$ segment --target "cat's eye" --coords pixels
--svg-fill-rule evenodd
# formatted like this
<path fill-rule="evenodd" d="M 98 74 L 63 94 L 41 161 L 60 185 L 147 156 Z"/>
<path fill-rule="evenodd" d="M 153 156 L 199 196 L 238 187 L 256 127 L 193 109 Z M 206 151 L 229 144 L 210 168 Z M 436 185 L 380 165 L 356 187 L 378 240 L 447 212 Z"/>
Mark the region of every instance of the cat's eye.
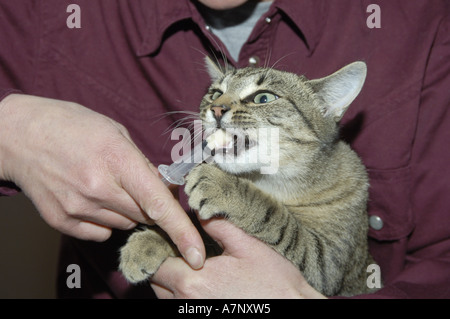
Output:
<path fill-rule="evenodd" d="M 277 95 L 267 92 L 263 92 L 258 94 L 254 97 L 253 102 L 256 104 L 262 104 L 271 102 L 279 98 Z"/>
<path fill-rule="evenodd" d="M 216 91 L 212 94 L 211 99 L 212 101 L 213 99 L 213 101 L 220 97 L 223 93 L 220 91 Z"/>

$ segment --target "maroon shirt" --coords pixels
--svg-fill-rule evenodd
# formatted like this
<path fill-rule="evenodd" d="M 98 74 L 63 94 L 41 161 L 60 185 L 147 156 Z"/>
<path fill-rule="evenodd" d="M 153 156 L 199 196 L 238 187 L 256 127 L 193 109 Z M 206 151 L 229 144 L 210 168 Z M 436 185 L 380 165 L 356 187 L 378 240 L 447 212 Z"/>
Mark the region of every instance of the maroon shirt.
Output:
<path fill-rule="evenodd" d="M 362 158 L 369 171 L 370 181 L 369 215 L 379 217 L 369 232 L 371 252 L 381 267 L 385 287 L 371 297 L 450 297 L 450 167 L 449 163 L 450 117 L 447 113 L 450 105 L 450 52 L 449 7 L 446 1 L 377 1 L 381 10 L 381 28 L 368 28 L 366 21 L 371 13 L 366 11 L 370 1 L 276 1 L 258 23 L 240 53 L 239 62 L 228 60 L 237 67 L 247 66 L 251 57 L 264 64 L 313 78 L 323 77 L 356 60 L 366 61 L 369 74 L 363 89 L 342 120 L 342 135 Z M 202 62 L 205 55 L 222 57 L 218 50 L 223 48 L 219 39 L 212 35 L 193 3 L 187 0 L 143 1 L 77 1 L 81 9 L 81 29 L 69 29 L 66 24 L 68 5 L 74 1 L 59 0 L 31 1 L 2 1 L 0 5 L 0 79 L 0 98 L 17 89 L 25 93 L 77 102 L 121 122 L 129 129 L 135 142 L 154 164 L 170 163 L 170 150 L 174 142 L 164 132 L 171 123 L 183 115 L 161 117 L 165 112 L 182 110 L 195 111 L 210 81 Z M 115 232 L 112 238 L 104 243 L 85 242 L 64 236 L 61 259 L 60 296 L 126 297 L 151 295 L 149 286 L 129 287 L 117 271 L 117 250 L 126 240 L 127 232 Z M 68 289 L 65 285 L 67 264 L 78 263 L 83 273 L 81 289 Z"/>

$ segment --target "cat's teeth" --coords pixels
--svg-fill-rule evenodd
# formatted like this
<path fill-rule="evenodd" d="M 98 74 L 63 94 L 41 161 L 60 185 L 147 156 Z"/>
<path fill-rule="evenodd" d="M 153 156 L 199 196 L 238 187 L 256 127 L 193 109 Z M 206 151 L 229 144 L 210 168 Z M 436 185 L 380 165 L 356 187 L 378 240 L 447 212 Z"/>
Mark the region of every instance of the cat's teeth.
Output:
<path fill-rule="evenodd" d="M 228 149 L 233 147 L 233 138 L 230 134 L 223 130 L 217 130 L 217 131 L 213 133 L 213 134 L 206 138 L 207 143 L 207 147 L 212 150 L 223 149 Z"/>

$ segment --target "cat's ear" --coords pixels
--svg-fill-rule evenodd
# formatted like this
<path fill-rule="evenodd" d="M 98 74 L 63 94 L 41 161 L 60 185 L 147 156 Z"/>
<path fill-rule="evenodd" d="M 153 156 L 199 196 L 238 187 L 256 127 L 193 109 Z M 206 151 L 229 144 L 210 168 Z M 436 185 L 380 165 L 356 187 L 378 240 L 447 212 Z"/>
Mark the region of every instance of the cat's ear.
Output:
<path fill-rule="evenodd" d="M 223 77 L 224 73 L 224 72 L 219 65 L 212 61 L 212 59 L 206 55 L 205 60 L 206 67 L 212 81 L 214 82 L 218 80 Z"/>
<path fill-rule="evenodd" d="M 350 64 L 346 66 L 334 73 L 324 78 L 308 81 L 317 95 L 323 102 L 323 112 L 324 116 L 330 116 L 334 118 L 337 123 L 340 120 L 349 106 L 359 93 L 364 83 L 367 72 L 366 63 L 358 61 Z"/>

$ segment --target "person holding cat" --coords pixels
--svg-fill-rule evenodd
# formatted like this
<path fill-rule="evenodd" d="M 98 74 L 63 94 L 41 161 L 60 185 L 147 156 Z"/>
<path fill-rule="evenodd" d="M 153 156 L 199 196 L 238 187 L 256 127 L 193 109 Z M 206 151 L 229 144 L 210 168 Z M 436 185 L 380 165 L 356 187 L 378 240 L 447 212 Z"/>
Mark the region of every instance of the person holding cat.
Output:
<path fill-rule="evenodd" d="M 149 286 L 131 286 L 117 273 L 117 251 L 126 241 L 125 231 L 140 223 L 155 222 L 168 233 L 185 258 L 169 258 L 151 280 L 157 297 L 216 297 L 323 298 L 291 263 L 271 248 L 224 220 L 214 219 L 202 222 L 204 229 L 225 248 L 223 255 L 204 261 L 205 251 L 199 235 L 181 207 L 187 209 L 185 195 L 180 193 L 180 205 L 160 181 L 154 165 L 170 162 L 171 141 L 165 144 L 160 137 L 170 125 L 181 118 L 180 111 L 196 111 L 210 81 L 203 69 L 204 55 L 216 55 L 219 62 L 237 67 L 266 66 L 306 75 L 310 79 L 323 77 L 354 61 L 363 60 L 369 69 L 364 87 L 341 121 L 343 137 L 361 157 L 369 172 L 369 247 L 382 272 L 384 287 L 375 293 L 360 298 L 449 297 L 450 265 L 448 177 L 450 172 L 445 160 L 450 124 L 446 113 L 450 100 L 448 89 L 450 85 L 448 3 L 441 1 L 430 6 L 420 1 L 381 2 L 381 28 L 369 28 L 367 7 L 359 2 L 275 1 L 269 2 L 234 0 L 104 2 L 78 1 L 81 12 L 81 28 L 69 28 L 67 24 L 69 1 L 31 1 L 0 3 L 0 30 L 2 67 L 0 71 L 0 181 L 2 194 L 12 194 L 18 187 L 29 196 L 47 222 L 64 233 L 61 260 L 60 297 L 114 297 L 153 296 Z M 80 291 L 65 288 L 65 266 L 78 263 L 87 278 Z M 169 116 L 155 121 L 155 117 L 168 112 Z"/>

